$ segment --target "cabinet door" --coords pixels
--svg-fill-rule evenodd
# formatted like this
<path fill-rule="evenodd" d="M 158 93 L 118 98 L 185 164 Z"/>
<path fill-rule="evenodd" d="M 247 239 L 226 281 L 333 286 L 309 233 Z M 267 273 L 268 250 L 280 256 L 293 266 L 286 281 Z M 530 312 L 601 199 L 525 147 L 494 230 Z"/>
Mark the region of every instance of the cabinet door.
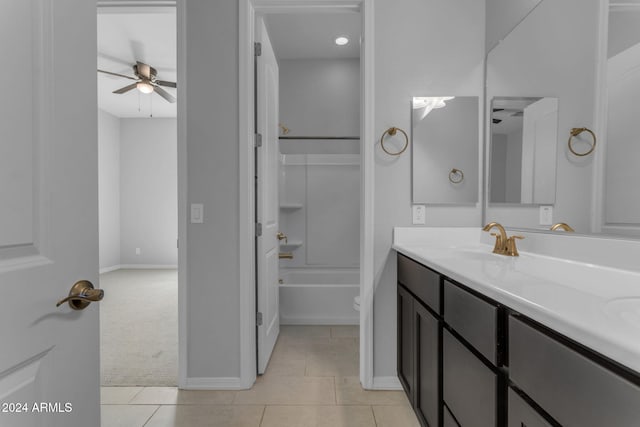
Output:
<path fill-rule="evenodd" d="M 423 425 L 435 427 L 440 425 L 439 419 L 440 415 L 439 409 L 441 400 L 439 386 L 439 371 L 440 365 L 439 352 L 439 330 L 440 326 L 439 322 L 426 308 L 414 300 L 415 330 L 415 351 L 414 355 L 415 365 L 415 411 Z"/>
<path fill-rule="evenodd" d="M 551 427 L 553 426 L 549 423 L 536 411 L 515 392 L 509 387 L 508 398 L 508 427 Z"/>
<path fill-rule="evenodd" d="M 563 426 L 596 427 L 627 427 L 640 425 L 640 387 L 576 351 L 525 321 L 512 316 L 509 320 L 509 373 L 512 382 Z"/>
<path fill-rule="evenodd" d="M 413 323 L 413 310 L 414 299 L 402 286 L 398 286 L 397 301 L 397 372 L 401 383 L 411 403 L 414 404 L 414 385 L 413 356 L 414 352 L 413 341 L 414 332 Z"/>
<path fill-rule="evenodd" d="M 463 427 L 495 427 L 497 423 L 497 396 L 498 376 L 482 362 L 449 332 L 444 329 L 443 336 L 443 399 L 459 423 Z"/>

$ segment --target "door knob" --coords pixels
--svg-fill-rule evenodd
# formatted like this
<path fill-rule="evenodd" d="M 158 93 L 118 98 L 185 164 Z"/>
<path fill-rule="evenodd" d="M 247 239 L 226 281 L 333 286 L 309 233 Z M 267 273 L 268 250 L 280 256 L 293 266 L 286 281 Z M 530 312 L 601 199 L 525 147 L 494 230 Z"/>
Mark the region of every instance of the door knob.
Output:
<path fill-rule="evenodd" d="M 284 240 L 286 245 L 287 243 L 287 236 L 282 232 L 278 232 L 276 236 L 279 241 Z"/>
<path fill-rule="evenodd" d="M 58 302 L 55 307 L 58 307 L 67 301 L 70 307 L 75 310 L 82 310 L 88 306 L 92 302 L 97 302 L 103 299 L 104 293 L 103 289 L 95 289 L 92 283 L 86 280 L 81 280 L 74 284 L 71 289 L 68 296 Z"/>

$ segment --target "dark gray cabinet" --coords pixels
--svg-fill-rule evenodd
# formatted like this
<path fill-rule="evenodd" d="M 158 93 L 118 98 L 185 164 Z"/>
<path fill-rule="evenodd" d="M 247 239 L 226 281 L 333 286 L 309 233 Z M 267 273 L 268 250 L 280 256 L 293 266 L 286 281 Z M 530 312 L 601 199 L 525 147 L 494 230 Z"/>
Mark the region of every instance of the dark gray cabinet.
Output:
<path fill-rule="evenodd" d="M 413 403 L 414 385 L 414 353 L 413 322 L 414 298 L 402 286 L 398 286 L 397 295 L 397 317 L 398 321 L 397 342 L 397 370 L 399 379 L 410 401 Z"/>
<path fill-rule="evenodd" d="M 422 424 L 434 427 L 439 426 L 440 400 L 440 386 L 439 382 L 440 362 L 440 348 L 439 344 L 440 324 L 439 320 L 417 301 L 414 306 L 415 346 L 415 381 L 414 408 Z"/>
<path fill-rule="evenodd" d="M 571 348 L 553 337 L 542 331 L 531 322 L 521 317 L 509 316 L 509 333 L 510 377 L 515 386 L 532 399 L 560 424 L 564 426 L 595 427 L 609 426 L 628 427 L 640 425 L 640 387 L 632 382 L 613 372 L 589 356 L 587 349 L 581 349 L 583 354 Z"/>
<path fill-rule="evenodd" d="M 547 420 L 534 409 L 520 396 L 512 389 L 510 387 L 508 394 L 508 427 L 554 427 Z"/>
<path fill-rule="evenodd" d="M 526 317 L 400 254 L 398 258 L 398 376 L 423 427 L 636 427 L 640 426 L 640 376 Z"/>
<path fill-rule="evenodd" d="M 398 356 L 398 376 L 422 426 L 441 427 L 440 414 L 441 409 L 440 384 L 440 320 L 436 313 L 439 308 L 440 282 L 438 274 L 400 255 L 398 261 L 398 290 L 397 294 L 398 324 Z M 426 305 L 424 299 L 419 299 L 413 291 L 423 296 L 427 295 L 433 306 Z"/>
<path fill-rule="evenodd" d="M 446 329 L 443 338 L 443 398 L 445 403 L 462 427 L 495 427 L 497 423 L 497 396 L 498 376 Z"/>

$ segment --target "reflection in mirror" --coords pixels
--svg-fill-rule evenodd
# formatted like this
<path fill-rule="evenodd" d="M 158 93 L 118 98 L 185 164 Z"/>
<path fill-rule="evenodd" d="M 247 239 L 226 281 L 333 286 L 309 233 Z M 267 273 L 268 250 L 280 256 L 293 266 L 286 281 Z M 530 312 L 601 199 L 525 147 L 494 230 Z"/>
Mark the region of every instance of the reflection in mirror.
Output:
<path fill-rule="evenodd" d="M 535 7 L 539 4 L 541 0 L 486 0 L 486 33 L 485 38 L 486 48 L 486 52 L 488 52 L 511 32 Z"/>
<path fill-rule="evenodd" d="M 558 114 L 558 102 L 557 98 L 527 97 L 497 97 L 492 99 L 491 128 L 489 203 L 527 204 L 551 204 L 555 203 L 556 181 L 556 157 Z"/>
<path fill-rule="evenodd" d="M 469 204 L 478 202 L 479 184 L 479 145 L 480 141 L 479 124 L 479 98 L 475 96 L 464 96 L 460 97 L 414 97 L 412 103 L 412 163 L 413 203 L 440 204 Z"/>
<path fill-rule="evenodd" d="M 640 181 L 640 169 L 637 164 L 640 157 L 640 134 L 638 130 L 640 87 L 640 4 L 634 6 L 618 7 L 611 5 L 609 17 L 609 28 L 607 74 L 607 84 L 608 102 L 604 199 L 604 225 L 619 228 L 606 230 L 612 232 L 626 232 L 623 230 L 640 226 L 640 198 L 635 191 L 628 191 Z"/>

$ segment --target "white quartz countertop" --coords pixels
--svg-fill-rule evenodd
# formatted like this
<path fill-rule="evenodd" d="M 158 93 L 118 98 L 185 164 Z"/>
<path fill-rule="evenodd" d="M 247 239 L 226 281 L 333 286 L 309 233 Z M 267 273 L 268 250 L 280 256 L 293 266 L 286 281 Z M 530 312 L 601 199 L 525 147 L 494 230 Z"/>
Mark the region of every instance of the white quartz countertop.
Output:
<path fill-rule="evenodd" d="M 520 249 L 520 257 L 509 257 L 492 253 L 493 246 L 491 237 L 479 228 L 395 228 L 393 249 L 511 308 L 625 366 L 640 374 L 640 272 L 531 252 Z M 565 236 L 549 236 L 549 239 L 561 239 Z M 562 244 L 571 245 L 565 240 Z"/>

